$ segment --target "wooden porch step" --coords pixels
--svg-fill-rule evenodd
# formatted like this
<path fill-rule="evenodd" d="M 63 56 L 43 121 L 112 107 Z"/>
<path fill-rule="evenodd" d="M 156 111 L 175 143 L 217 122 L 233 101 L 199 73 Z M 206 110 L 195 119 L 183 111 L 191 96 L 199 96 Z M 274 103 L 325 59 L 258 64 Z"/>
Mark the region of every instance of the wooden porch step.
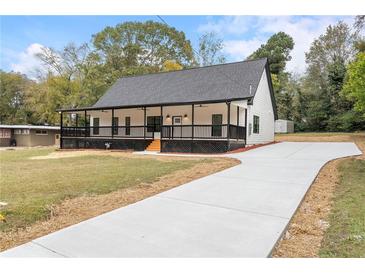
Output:
<path fill-rule="evenodd" d="M 155 141 L 154 139 L 146 149 L 146 151 L 160 151 L 161 149 L 161 143 L 159 139 L 155 139 Z"/>

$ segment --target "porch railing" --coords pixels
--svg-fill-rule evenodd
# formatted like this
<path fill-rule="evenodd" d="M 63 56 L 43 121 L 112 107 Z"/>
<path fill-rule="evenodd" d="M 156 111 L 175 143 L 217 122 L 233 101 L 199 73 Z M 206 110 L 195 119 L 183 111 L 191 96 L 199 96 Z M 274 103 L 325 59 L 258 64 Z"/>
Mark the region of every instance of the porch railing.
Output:
<path fill-rule="evenodd" d="M 228 139 L 227 133 L 229 132 L 230 139 L 246 140 L 246 128 L 241 126 L 222 124 L 224 125 L 165 125 L 161 126 L 161 138 L 164 139 Z M 146 126 L 120 126 L 116 127 L 110 126 L 88 127 L 77 127 L 62 127 L 62 137 L 83 137 L 106 138 L 140 138 L 153 139 L 154 135 L 153 128 Z"/>
<path fill-rule="evenodd" d="M 62 137 L 87 137 L 110 138 L 110 137 L 117 138 L 146 138 L 150 139 L 154 137 L 154 132 L 149 131 L 147 126 L 106 126 L 102 126 L 94 127 L 91 126 L 87 127 L 62 127 Z"/>
<path fill-rule="evenodd" d="M 162 126 L 161 134 L 161 138 L 168 139 L 184 139 L 188 138 L 199 139 L 224 139 L 228 138 L 227 133 L 229 128 L 230 139 L 240 139 L 244 140 L 246 137 L 246 128 L 241 126 L 229 125 L 223 124 L 225 125 L 193 125 L 195 126 L 189 125 L 166 125 Z"/>

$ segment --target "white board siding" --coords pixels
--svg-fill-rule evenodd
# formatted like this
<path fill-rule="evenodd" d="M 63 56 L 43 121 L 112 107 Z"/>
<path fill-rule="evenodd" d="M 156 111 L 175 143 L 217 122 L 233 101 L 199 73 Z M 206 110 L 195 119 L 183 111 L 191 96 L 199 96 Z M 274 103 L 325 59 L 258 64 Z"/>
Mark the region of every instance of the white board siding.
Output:
<path fill-rule="evenodd" d="M 272 105 L 269 86 L 266 71 L 264 70 L 255 95 L 252 105 L 248 106 L 248 119 L 247 123 L 248 125 L 247 136 L 248 134 L 247 143 L 249 145 L 266 143 L 274 141 L 274 127 L 275 129 L 274 120 L 274 113 Z M 259 134 L 253 133 L 253 115 L 259 116 Z M 251 123 L 251 127 L 249 126 Z"/>
<path fill-rule="evenodd" d="M 227 124 L 227 107 L 226 103 L 218 103 L 216 104 L 203 104 L 202 107 L 196 105 L 194 109 L 194 125 L 211 125 L 212 121 L 212 114 L 222 114 L 223 119 L 222 123 Z M 172 125 L 172 116 L 182 116 L 182 121 L 183 125 L 191 125 L 192 113 L 192 109 L 191 105 L 186 105 L 182 106 L 163 106 L 163 125 Z M 119 118 L 119 126 L 125 126 L 125 117 L 131 117 L 131 126 L 143 126 L 144 122 L 144 113 L 143 109 L 132 108 L 134 109 L 115 109 L 114 116 Z M 110 109 L 105 111 L 87 111 L 91 118 L 90 121 L 90 125 L 93 126 L 93 118 L 100 118 L 99 125 L 102 126 L 111 126 L 112 112 Z M 237 125 L 237 106 L 232 105 L 231 108 L 230 121 L 232 125 Z M 149 107 L 146 112 L 146 116 L 160 116 L 160 107 Z M 240 107 L 239 110 L 239 125 L 244 126 L 245 119 L 244 115 L 245 115 L 244 109 Z M 165 117 L 169 114 L 170 118 Z M 187 114 L 186 118 L 183 117 Z"/>
<path fill-rule="evenodd" d="M 216 103 L 212 104 L 195 105 L 194 112 L 194 121 L 195 125 L 212 125 L 212 114 L 222 114 L 222 123 L 227 124 L 227 103 Z M 182 116 L 182 125 L 191 125 L 192 121 L 192 105 L 185 105 L 181 106 L 163 106 L 163 125 L 172 125 L 172 116 Z M 98 135 L 94 135 L 92 129 L 89 135 L 94 137 L 101 136 L 111 136 L 112 110 L 105 110 L 103 111 L 88 111 L 90 118 L 90 125 L 93 126 L 93 118 L 99 118 L 99 124 L 100 126 Z M 143 126 L 144 122 L 144 112 L 142 108 L 134 108 L 130 109 L 114 109 L 114 117 L 119 117 L 118 126 L 125 126 L 125 117 L 130 117 L 131 126 Z M 237 105 L 231 104 L 230 123 L 233 125 L 237 125 Z M 146 116 L 159 116 L 161 111 L 160 107 L 149 107 L 146 111 Z M 244 108 L 239 107 L 239 125 L 244 127 L 245 121 L 245 113 Z M 141 129 L 136 128 L 135 131 L 140 132 Z M 101 128 L 106 125 L 109 128 Z M 166 118 L 168 114 L 170 118 Z M 187 117 L 184 117 L 186 113 Z"/>

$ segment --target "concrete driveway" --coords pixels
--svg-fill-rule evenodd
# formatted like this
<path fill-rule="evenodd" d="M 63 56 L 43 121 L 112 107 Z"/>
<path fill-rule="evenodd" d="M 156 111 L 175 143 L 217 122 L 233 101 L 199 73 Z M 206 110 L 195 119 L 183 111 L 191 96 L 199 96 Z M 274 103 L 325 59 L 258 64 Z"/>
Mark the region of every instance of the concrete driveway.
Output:
<path fill-rule="evenodd" d="M 233 154 L 229 156 L 242 160 L 241 164 L 221 172 L 199 179 L 131 205 L 118 209 L 37 239 L 24 245 L 8 250 L 0 255 L 22 257 L 34 256 L 51 257 L 267 257 L 285 229 L 299 204 L 322 166 L 328 161 L 336 158 L 361 154 L 354 143 L 295 143 L 285 142 L 259 148 L 242 153 Z"/>

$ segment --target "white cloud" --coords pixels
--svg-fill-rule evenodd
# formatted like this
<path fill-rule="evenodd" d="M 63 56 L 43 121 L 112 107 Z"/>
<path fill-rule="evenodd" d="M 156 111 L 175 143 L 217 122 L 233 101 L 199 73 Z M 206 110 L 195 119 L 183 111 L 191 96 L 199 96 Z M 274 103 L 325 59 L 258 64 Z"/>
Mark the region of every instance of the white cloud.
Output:
<path fill-rule="evenodd" d="M 285 16 L 281 17 L 265 17 L 260 20 L 261 21 L 259 25 L 261 30 L 271 34 L 279 31 L 283 31 L 288 34 L 293 38 L 295 43 L 294 48 L 291 53 L 292 59 L 287 65 L 287 70 L 292 71 L 303 72 L 306 66 L 305 59 L 305 52 L 308 52 L 312 42 L 322 34 L 325 33 L 326 28 L 331 24 L 332 25 L 336 24 L 339 20 L 338 18 L 334 17 L 321 16 L 315 17 L 302 17 L 296 18 L 294 17 Z M 350 18 L 343 18 L 347 20 Z"/>
<path fill-rule="evenodd" d="M 293 37 L 295 44 L 293 51 L 291 52 L 292 60 L 286 65 L 289 71 L 303 72 L 305 69 L 305 54 L 309 49 L 311 44 L 315 38 L 324 33 L 328 25 L 332 24 L 336 24 L 339 20 L 343 20 L 351 26 L 353 22 L 353 18 L 349 17 L 323 16 L 233 16 L 231 17 L 225 17 L 214 22 L 209 17 L 207 23 L 199 27 L 197 31 L 214 31 L 220 34 L 224 39 L 225 47 L 224 51 L 233 61 L 243 60 L 261 45 L 266 42 L 269 37 L 276 32 L 283 31 Z"/>
<path fill-rule="evenodd" d="M 25 51 L 18 53 L 15 57 L 14 55 L 15 62 L 10 64 L 10 67 L 12 71 L 23 73 L 21 74 L 26 74 L 29 78 L 34 79 L 36 78 L 38 71 L 42 71 L 42 66 L 41 62 L 36 56 L 36 54 L 41 52 L 44 47 L 43 45 L 37 43 L 33 43 L 26 48 Z"/>
<path fill-rule="evenodd" d="M 258 48 L 259 48 L 261 44 L 265 43 L 265 39 L 254 39 L 250 40 L 229 40 L 224 42 L 224 47 L 223 52 L 224 52 L 231 56 L 231 58 L 235 61 L 239 61 L 244 59 L 248 56 L 254 51 Z"/>
<path fill-rule="evenodd" d="M 238 35 L 243 34 L 248 31 L 249 31 L 253 24 L 254 24 L 255 18 L 256 17 L 250 16 L 226 16 L 228 17 L 223 17 L 223 18 L 216 21 L 211 20 L 211 17 L 208 17 L 208 21 L 206 24 L 198 26 L 198 32 L 215 32 L 222 35 L 226 33 L 231 34 Z"/>

